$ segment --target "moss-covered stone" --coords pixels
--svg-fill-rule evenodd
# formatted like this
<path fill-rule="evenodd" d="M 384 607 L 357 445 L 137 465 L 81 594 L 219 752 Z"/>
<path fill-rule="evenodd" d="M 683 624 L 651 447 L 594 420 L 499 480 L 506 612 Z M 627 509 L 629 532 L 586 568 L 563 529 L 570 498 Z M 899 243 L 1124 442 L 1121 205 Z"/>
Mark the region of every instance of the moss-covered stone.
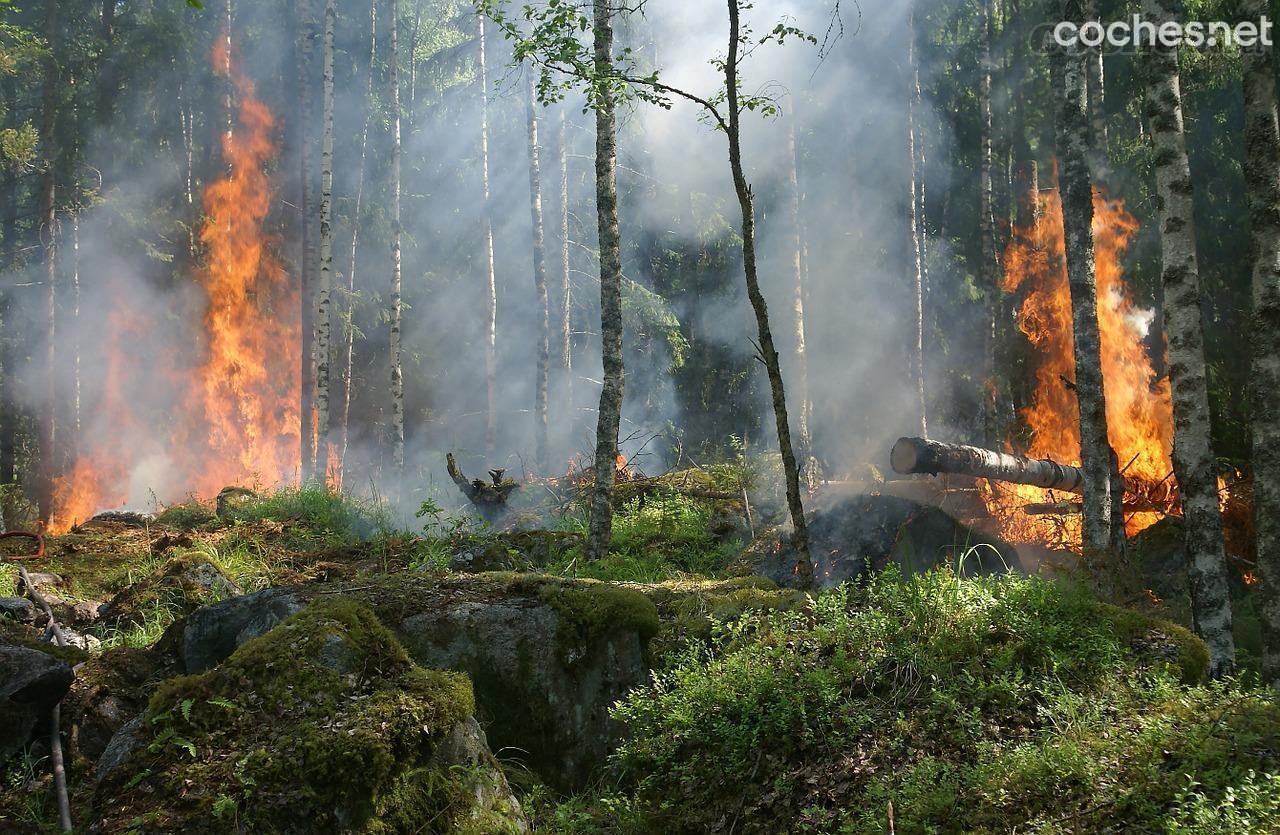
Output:
<path fill-rule="evenodd" d="M 720 581 L 678 581 L 637 587 L 655 604 L 660 618 L 660 628 L 650 645 L 650 654 L 655 666 L 661 667 L 673 653 L 693 641 L 705 641 L 710 638 L 714 623 L 733 621 L 770 612 L 792 611 L 806 606 L 810 598 L 798 590 L 780 589 L 773 581 L 757 576 L 746 576 Z"/>
<path fill-rule="evenodd" d="M 176 619 L 190 613 L 201 606 L 241 593 L 240 588 L 222 574 L 216 566 L 205 556 L 196 552 L 176 553 L 150 576 L 126 587 L 100 609 L 99 614 L 103 622 L 118 627 L 133 626 L 143 622 L 155 610 L 161 608 L 167 609 L 170 617 Z"/>
<path fill-rule="evenodd" d="M 138 747 L 122 766 L 107 775 L 98 793 L 99 831 L 320 832 L 462 832 L 480 812 L 468 768 L 492 778 L 493 759 L 482 759 L 455 773 L 454 764 L 432 759 L 439 747 L 473 712 L 472 688 L 464 675 L 419 668 L 371 611 L 349 599 L 320 599 L 263 636 L 246 643 L 222 664 L 204 674 L 174 678 L 161 685 L 150 699 Z M 506 831 L 519 831 L 517 816 L 508 814 Z M 404 826 L 406 808 L 415 810 L 413 828 Z"/>
<path fill-rule="evenodd" d="M 1188 629 L 1169 620 L 1149 615 L 1133 610 L 1100 603 L 1098 609 L 1114 628 L 1119 640 L 1133 650 L 1140 662 L 1169 664 L 1179 670 L 1183 684 L 1197 684 L 1204 680 L 1209 670 L 1210 656 L 1206 644 Z"/>

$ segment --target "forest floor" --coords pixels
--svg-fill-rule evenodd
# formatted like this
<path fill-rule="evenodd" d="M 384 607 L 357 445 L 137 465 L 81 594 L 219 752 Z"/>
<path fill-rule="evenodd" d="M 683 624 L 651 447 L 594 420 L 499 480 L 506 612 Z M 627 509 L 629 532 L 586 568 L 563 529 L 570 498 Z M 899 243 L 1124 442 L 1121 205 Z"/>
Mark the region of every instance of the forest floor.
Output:
<path fill-rule="evenodd" d="M 378 506 L 307 488 L 242 499 L 220 509 L 194 500 L 146 517 L 88 524 L 48 540 L 47 559 L 27 566 L 46 575 L 59 618 L 88 638 L 85 649 L 63 652 L 81 675 L 66 703 L 73 818 L 88 832 L 218 831 L 331 831 L 300 816 L 342 805 L 344 831 L 625 833 L 1144 832 L 1280 831 L 1280 706 L 1246 681 L 1206 682 L 1207 654 L 1198 639 L 1170 620 L 1100 602 L 1070 580 L 1002 575 L 965 579 L 944 568 L 906 577 L 893 565 L 865 581 L 806 596 L 751 576 L 750 533 L 775 537 L 762 518 L 743 526 L 740 507 L 663 490 L 620 507 L 609 558 L 589 565 L 580 558 L 583 518 L 572 503 L 533 527 L 499 531 L 453 519 L 428 502 L 414 532 L 396 527 Z M 408 753 L 394 719 L 367 748 L 343 749 L 343 760 L 367 755 L 389 775 L 351 809 L 327 796 L 331 775 L 311 746 L 288 773 L 312 783 L 301 793 L 279 791 L 277 764 L 253 772 L 252 756 L 265 745 L 262 721 L 239 722 L 279 695 L 271 681 L 293 674 L 280 658 L 256 667 L 287 629 L 358 637 L 384 675 L 374 683 L 338 677 L 318 696 L 331 723 L 389 697 L 415 717 L 425 710 L 446 726 L 468 714 L 471 685 L 420 684 L 424 650 L 410 625 L 441 611 L 468 613 L 448 628 L 466 631 L 482 610 L 495 644 L 513 630 L 560 649 L 547 688 L 617 677 L 615 696 L 575 706 L 611 728 L 607 753 L 570 772 L 538 750 L 499 749 L 509 731 L 481 670 L 459 666 L 474 682 L 475 715 L 497 753 L 437 772 L 446 784 L 491 767 L 497 774 L 473 785 L 503 786 L 519 807 L 472 800 L 489 792 L 431 784 L 404 801 L 406 774 L 430 771 L 440 754 Z M 237 641 L 207 673 L 192 667 L 182 643 L 201 613 L 254 593 L 293 595 L 289 619 L 252 641 Z M 57 831 L 46 750 L 38 740 L 4 764 L 0 785 L 0 831 Z M 100 778 L 108 739 L 141 712 L 143 743 L 116 778 Z M 0 619 L 0 639 L 29 644 L 38 632 Z M 526 614 L 545 610 L 559 620 L 548 638 Z M 15 587 L 17 568 L 0 562 L 0 596 Z M 329 639 L 314 646 L 284 641 L 286 653 L 327 652 Z"/>

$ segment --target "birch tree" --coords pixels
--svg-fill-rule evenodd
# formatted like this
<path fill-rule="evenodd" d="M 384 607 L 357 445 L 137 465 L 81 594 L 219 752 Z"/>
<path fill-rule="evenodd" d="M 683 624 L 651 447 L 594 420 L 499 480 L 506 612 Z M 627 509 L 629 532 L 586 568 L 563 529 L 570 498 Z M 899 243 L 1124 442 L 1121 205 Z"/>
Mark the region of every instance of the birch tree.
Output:
<path fill-rule="evenodd" d="M 563 106 L 559 112 L 558 150 L 559 158 L 559 214 L 560 260 L 560 320 L 558 324 L 560 369 L 563 385 L 562 393 L 564 408 L 571 411 L 574 407 L 572 367 L 572 289 L 570 260 L 571 244 L 569 228 L 569 187 L 567 118 Z"/>
<path fill-rule="evenodd" d="M 314 422 L 315 360 L 313 335 L 315 271 L 318 266 L 318 249 L 313 224 L 315 205 L 311 129 L 313 114 L 311 83 L 313 75 L 313 58 L 315 33 L 314 0 L 296 0 L 300 18 L 300 45 L 297 71 L 299 90 L 299 116 L 297 132 L 301 184 L 300 195 L 301 255 L 300 281 L 302 355 L 300 397 L 301 475 L 304 482 L 312 476 L 315 464 Z"/>
<path fill-rule="evenodd" d="M 402 360 L 401 355 L 401 330 L 403 310 L 402 300 L 401 251 L 402 226 L 401 219 L 401 128 L 400 93 L 397 44 L 398 15 L 398 0 L 390 0 L 390 29 L 388 54 L 391 103 L 392 154 L 391 165 L 392 194 L 391 277 L 390 302 L 390 358 L 392 425 L 392 462 L 397 479 L 404 477 L 405 439 Z"/>
<path fill-rule="evenodd" d="M 801 190 L 799 180 L 799 156 L 795 127 L 796 118 L 793 111 L 787 123 L 787 149 L 786 153 L 787 175 L 787 209 L 789 222 L 788 263 L 792 287 L 791 296 L 798 391 L 797 401 L 798 405 L 797 429 L 803 477 L 811 490 L 817 477 L 816 461 L 812 453 L 812 440 L 809 420 L 810 400 L 805 321 L 805 298 L 803 225 L 801 215 Z"/>
<path fill-rule="evenodd" d="M 1056 144 L 1061 163 L 1059 180 L 1064 226 L 1066 263 L 1072 310 L 1073 342 L 1076 379 L 1074 385 L 1078 401 L 1082 468 L 1084 472 L 1083 549 L 1086 565 L 1098 566 L 1114 550 L 1112 502 L 1122 498 L 1112 495 L 1113 455 L 1107 433 L 1107 420 L 1101 366 L 1094 251 L 1092 186 L 1089 164 L 1089 124 L 1086 108 L 1085 58 L 1079 46 L 1056 48 L 1051 56 L 1058 99 L 1056 126 Z M 1062 0 L 1061 20 L 1082 20 L 1081 0 Z"/>
<path fill-rule="evenodd" d="M 982 0 L 979 28 L 982 41 L 979 72 L 979 150 L 980 184 L 979 207 L 979 255 L 978 282 L 987 297 L 988 320 L 984 324 L 983 342 L 984 350 L 983 372 L 986 378 L 987 390 L 984 397 L 984 409 L 986 440 L 991 445 L 998 444 L 1001 434 L 998 392 L 1002 387 L 998 380 L 996 355 L 1001 299 L 995 237 L 995 221 L 993 209 L 993 169 L 991 87 L 991 45 L 993 29 L 991 0 Z"/>
<path fill-rule="evenodd" d="M 535 459 L 538 472 L 546 476 L 549 466 L 548 441 L 548 397 L 550 318 L 543 216 L 536 92 L 534 79 L 530 73 L 526 87 L 527 131 L 529 159 L 530 199 L 534 287 L 537 300 L 538 336 L 535 348 L 536 358 L 534 419 Z"/>
<path fill-rule="evenodd" d="M 320 279 L 317 295 L 315 335 L 315 352 L 317 359 L 316 382 L 316 477 L 323 483 L 327 483 L 329 472 L 330 387 L 331 297 L 333 284 L 332 207 L 334 127 L 334 32 L 336 12 L 334 0 L 326 0 L 324 15 L 321 170 L 321 186 L 319 234 Z"/>
<path fill-rule="evenodd" d="M 486 391 L 485 452 L 487 458 L 493 457 L 496 441 L 496 357 L 497 293 L 494 257 L 493 226 L 493 211 L 490 188 L 489 155 L 489 99 L 486 51 L 486 16 L 478 13 L 478 69 L 481 101 L 480 157 L 482 180 L 482 233 L 483 257 L 486 273 L 485 278 L 484 367 Z"/>
<path fill-rule="evenodd" d="M 345 310 L 343 358 L 343 392 L 338 459 L 338 472 L 343 473 L 349 439 L 349 426 L 354 364 L 355 323 L 354 318 L 356 296 L 360 222 L 365 186 L 369 129 L 373 114 L 373 82 L 377 51 L 377 10 L 379 0 L 370 0 L 370 46 L 365 95 L 366 110 L 361 133 L 359 167 L 356 192 L 352 211 L 350 260 L 347 278 L 347 302 Z"/>
<path fill-rule="evenodd" d="M 909 190 L 910 202 L 908 210 L 910 231 L 911 290 L 914 318 L 911 344 L 908 355 L 918 435 L 928 437 L 924 334 L 925 326 L 922 230 L 918 199 L 919 181 L 920 174 L 917 161 L 917 104 L 914 90 L 918 85 L 918 69 L 915 56 L 915 5 L 913 1 L 909 19 L 907 57 L 912 79 L 912 90 L 909 94 L 907 113 L 907 145 L 910 163 Z"/>
<path fill-rule="evenodd" d="M 1269 45 L 1242 49 L 1246 155 L 1244 167 L 1253 249 L 1252 292 L 1253 296 L 1252 359 L 1252 458 L 1254 515 L 1264 648 L 1262 663 L 1263 682 L 1280 690 L 1280 128 L 1277 124 L 1274 52 Z M 1239 19 L 1256 21 L 1269 12 L 1266 0 L 1239 0 Z"/>
<path fill-rule="evenodd" d="M 1177 48 L 1149 47 L 1144 57 L 1146 80 L 1146 104 L 1154 151 L 1162 262 L 1163 303 L 1174 419 L 1173 461 L 1184 516 L 1186 551 L 1190 563 L 1193 618 L 1198 633 L 1210 648 L 1212 674 L 1219 677 L 1234 670 L 1235 657 L 1222 528 L 1212 442 L 1200 306 L 1201 296 L 1195 235 L 1193 187 L 1184 135 Z M 1173 19 L 1165 0 L 1143 0 L 1144 17 L 1157 23 Z"/>

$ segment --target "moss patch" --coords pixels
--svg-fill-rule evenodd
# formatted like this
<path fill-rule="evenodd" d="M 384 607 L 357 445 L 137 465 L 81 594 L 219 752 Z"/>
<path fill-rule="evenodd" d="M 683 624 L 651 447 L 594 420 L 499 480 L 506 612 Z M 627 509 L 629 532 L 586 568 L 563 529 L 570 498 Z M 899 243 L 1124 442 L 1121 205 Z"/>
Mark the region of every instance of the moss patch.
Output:
<path fill-rule="evenodd" d="M 369 610 L 347 599 L 322 599 L 236 651 L 226 662 L 205 674 L 175 678 L 161 685 L 150 700 L 139 751 L 104 782 L 99 804 L 108 831 L 128 831 L 131 827 L 180 831 L 194 824 L 210 831 L 286 831 L 305 821 L 311 831 L 402 831 L 384 823 L 408 805 L 430 811 L 418 823 L 432 822 L 425 831 L 448 832 L 470 816 L 474 793 L 436 790 L 454 778 L 448 774 L 416 783 L 416 791 L 405 791 L 406 774 L 426 764 L 443 735 L 474 711 L 471 687 L 464 675 L 419 668 Z"/>

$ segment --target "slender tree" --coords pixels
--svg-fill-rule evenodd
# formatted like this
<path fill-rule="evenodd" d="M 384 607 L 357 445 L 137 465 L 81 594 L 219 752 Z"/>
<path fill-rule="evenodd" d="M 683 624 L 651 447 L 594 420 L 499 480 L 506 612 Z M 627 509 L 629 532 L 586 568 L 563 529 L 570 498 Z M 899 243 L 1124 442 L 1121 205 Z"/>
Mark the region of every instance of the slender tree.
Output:
<path fill-rule="evenodd" d="M 39 184 L 39 215 L 43 256 L 46 305 L 46 400 L 43 416 L 37 501 L 42 518 L 47 521 L 53 509 L 54 482 L 57 472 L 57 340 L 57 220 L 56 207 L 58 152 L 56 137 L 57 114 L 59 105 L 60 35 L 61 31 L 57 0 L 46 0 L 44 25 L 48 52 L 45 59 L 40 140 L 43 148 Z"/>
<path fill-rule="evenodd" d="M 572 366 L 572 290 L 570 260 L 571 244 L 569 229 L 569 188 L 567 119 L 565 109 L 561 106 L 559 113 L 558 147 L 559 159 L 559 227 L 561 251 L 560 256 L 560 320 L 558 324 L 560 365 L 563 387 L 564 406 L 568 411 L 574 408 Z"/>
<path fill-rule="evenodd" d="M 401 242 L 402 234 L 401 211 L 401 118 L 397 36 L 399 20 L 398 0 L 390 0 L 390 29 L 388 54 L 391 97 L 392 156 L 391 161 L 392 199 L 390 349 L 392 425 L 392 460 L 397 482 L 404 476 L 405 432 L 401 346 L 401 331 L 403 310 L 401 279 Z"/>
<path fill-rule="evenodd" d="M 612 499 L 624 389 L 621 255 L 616 174 L 616 154 L 615 89 L 606 81 L 601 81 L 594 91 L 596 123 L 596 193 L 599 246 L 601 325 L 603 373 L 596 432 L 595 476 L 591 494 L 589 527 L 585 551 L 588 559 L 597 560 L 607 555 L 612 529 Z M 593 53 L 595 78 L 608 79 L 614 74 L 612 13 L 607 0 L 593 0 Z"/>
<path fill-rule="evenodd" d="M 907 58 L 913 81 L 913 90 L 909 93 L 907 113 L 907 144 L 910 163 L 909 192 L 910 259 L 912 264 L 911 289 L 914 312 L 912 339 L 908 354 L 910 375 L 913 385 L 918 434 L 922 437 L 928 437 L 924 339 L 925 323 L 922 233 L 918 199 L 919 177 L 917 150 L 917 105 L 914 90 L 918 85 L 918 69 L 915 56 L 915 5 L 913 1 L 909 20 Z"/>
<path fill-rule="evenodd" d="M 1147 86 L 1146 104 L 1154 148 L 1162 263 L 1163 305 L 1167 340 L 1174 421 L 1173 461 L 1184 517 L 1187 556 L 1190 561 L 1193 619 L 1198 632 L 1210 649 L 1213 675 L 1228 675 L 1235 667 L 1235 652 L 1214 455 L 1212 445 L 1202 322 L 1199 271 L 1195 242 L 1194 193 L 1184 135 L 1177 49 L 1156 45 L 1144 57 Z M 1144 16 L 1158 23 L 1173 19 L 1165 0 L 1143 0 Z"/>
<path fill-rule="evenodd" d="M 536 93 L 534 75 L 530 73 L 527 79 L 527 135 L 528 139 L 533 268 L 535 292 L 537 297 L 538 335 L 535 348 L 536 356 L 534 420 L 535 459 L 538 472 L 545 476 L 549 471 L 548 434 L 548 397 L 550 322 L 542 200 Z"/>
<path fill-rule="evenodd" d="M 489 155 L 489 99 L 486 48 L 486 15 L 477 14 L 479 31 L 478 46 L 478 69 L 481 100 L 480 153 L 482 181 L 482 234 L 483 258 L 486 271 L 485 300 L 484 353 L 486 394 L 485 455 L 490 459 L 494 455 L 496 442 L 496 395 L 497 358 L 496 349 L 497 323 L 497 290 L 494 257 L 493 226 L 493 210 L 490 186 Z"/>
<path fill-rule="evenodd" d="M 816 476 L 809 420 L 810 404 L 808 362 L 805 325 L 805 299 L 803 227 L 801 217 L 801 192 L 798 173 L 799 155 L 795 129 L 796 117 L 793 109 L 787 124 L 787 149 L 786 153 L 787 177 L 787 209 L 789 225 L 788 256 L 788 268 L 792 285 L 791 300 L 795 346 L 798 414 L 797 427 L 799 452 L 802 462 L 802 474 L 809 488 L 813 489 Z"/>
<path fill-rule="evenodd" d="M 313 333 L 315 272 L 318 266 L 318 248 L 312 220 L 315 206 L 312 153 L 312 129 L 313 111 L 311 85 L 313 74 L 313 58 L 315 33 L 314 0 L 297 0 L 300 24 L 300 45 L 297 71 L 299 92 L 297 140 L 299 149 L 300 179 L 301 268 L 300 273 L 302 355 L 300 397 L 301 475 L 304 481 L 311 477 L 315 464 L 314 420 L 315 359 Z"/>
<path fill-rule="evenodd" d="M 1254 515 L 1264 648 L 1262 664 L 1263 682 L 1280 690 L 1280 129 L 1278 125 L 1274 53 L 1271 46 L 1261 45 L 1242 51 L 1245 116 L 1245 175 L 1253 247 L 1252 403 L 1252 455 Z M 1256 21 L 1269 12 L 1266 0 L 1239 0 L 1238 15 L 1241 20 Z"/>
<path fill-rule="evenodd" d="M 1066 266 L 1072 307 L 1073 341 L 1076 378 L 1074 383 L 1079 409 L 1082 468 L 1084 472 L 1083 550 L 1086 564 L 1096 566 L 1114 550 L 1112 502 L 1122 497 L 1112 495 L 1113 455 L 1107 433 L 1107 420 L 1101 366 L 1093 233 L 1093 198 L 1089 162 L 1089 126 L 1086 108 L 1086 87 L 1083 51 L 1077 46 L 1055 49 L 1052 58 L 1058 98 L 1056 137 L 1061 166 L 1059 184 L 1064 222 Z M 1061 0 L 1061 20 L 1082 21 L 1081 0 Z"/>
<path fill-rule="evenodd" d="M 377 16 L 378 0 L 370 0 L 370 47 L 365 96 L 366 111 L 361 133 L 358 181 L 352 213 L 350 258 L 348 270 L 344 328 L 343 367 L 342 379 L 343 387 L 338 466 L 339 475 L 344 471 L 349 438 L 349 428 L 354 369 L 355 313 L 360 222 L 364 196 L 369 129 L 373 116 L 373 83 L 377 52 Z"/>
<path fill-rule="evenodd" d="M 321 181 L 319 236 L 320 279 L 317 296 L 314 342 L 317 360 L 316 383 L 316 477 L 323 483 L 327 482 L 329 473 L 331 334 L 331 299 L 333 284 L 332 209 L 334 125 L 334 54 L 335 0 L 326 0 L 324 19 L 322 103 Z"/>
<path fill-rule="evenodd" d="M 992 77 L 991 54 L 993 27 L 991 0 L 982 0 L 979 28 L 982 41 L 979 72 L 979 151 L 980 183 L 979 206 L 979 254 L 978 282 L 987 297 L 988 320 L 984 325 L 984 372 L 987 390 L 984 397 L 985 427 L 987 444 L 995 445 L 1001 440 L 1002 432 L 998 393 L 1002 387 L 998 379 L 997 348 L 1001 295 L 995 236 L 995 221 L 993 205 L 993 170 L 991 84 Z"/>

